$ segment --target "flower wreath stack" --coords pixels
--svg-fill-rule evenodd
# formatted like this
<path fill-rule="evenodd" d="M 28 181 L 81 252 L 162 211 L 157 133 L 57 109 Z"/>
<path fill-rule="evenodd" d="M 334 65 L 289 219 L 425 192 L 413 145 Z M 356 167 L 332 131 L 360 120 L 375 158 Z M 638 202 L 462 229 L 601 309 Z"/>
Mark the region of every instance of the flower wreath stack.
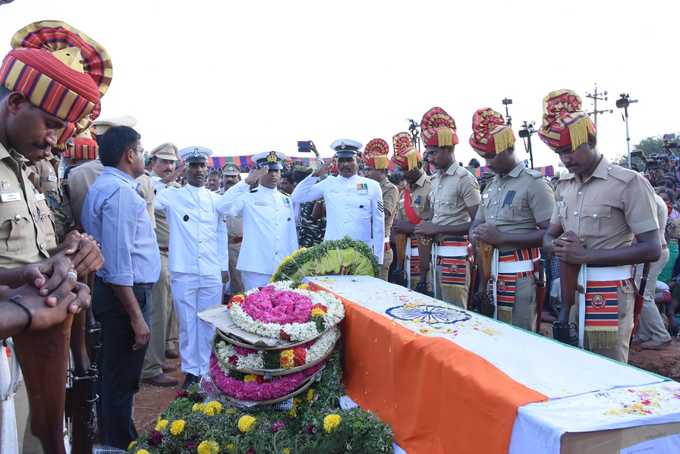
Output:
<path fill-rule="evenodd" d="M 273 283 L 261 288 L 250 290 L 246 294 L 233 296 L 228 304 L 229 317 L 239 329 L 270 340 L 263 345 L 275 345 L 270 347 L 257 346 L 218 332 L 210 365 L 210 373 L 213 384 L 229 399 L 236 402 L 270 404 L 289 399 L 305 391 L 312 383 L 324 365 L 340 337 L 338 324 L 344 317 L 344 309 L 340 300 L 329 292 L 311 290 L 307 285 L 286 281 Z"/>

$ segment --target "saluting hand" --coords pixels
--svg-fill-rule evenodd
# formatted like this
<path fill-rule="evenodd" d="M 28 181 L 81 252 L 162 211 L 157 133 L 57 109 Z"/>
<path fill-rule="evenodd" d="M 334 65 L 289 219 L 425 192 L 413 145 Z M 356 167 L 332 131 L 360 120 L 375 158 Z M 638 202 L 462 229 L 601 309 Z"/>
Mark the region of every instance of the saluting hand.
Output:
<path fill-rule="evenodd" d="M 252 186 L 259 183 L 260 178 L 269 170 L 267 168 L 263 167 L 264 168 L 252 169 L 245 180 L 246 184 L 250 186 Z"/>

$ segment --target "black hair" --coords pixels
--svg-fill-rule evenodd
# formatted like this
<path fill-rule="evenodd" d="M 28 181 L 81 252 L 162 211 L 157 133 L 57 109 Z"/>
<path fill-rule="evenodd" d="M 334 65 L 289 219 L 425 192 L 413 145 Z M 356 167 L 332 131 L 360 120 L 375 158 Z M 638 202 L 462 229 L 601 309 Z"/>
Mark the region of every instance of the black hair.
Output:
<path fill-rule="evenodd" d="M 121 159 L 130 146 L 141 139 L 140 134 L 132 128 L 124 126 L 111 127 L 101 138 L 99 142 L 99 157 L 103 165 L 112 167 L 116 167 L 120 163 Z"/>
<path fill-rule="evenodd" d="M 281 178 L 288 181 L 289 183 L 294 185 L 296 184 L 296 180 L 293 172 L 291 171 L 286 172 L 282 173 Z"/>
<path fill-rule="evenodd" d="M 217 176 L 221 178 L 221 171 L 218 169 L 213 168 L 213 169 L 210 170 L 208 177 L 210 177 Z"/>
<path fill-rule="evenodd" d="M 388 180 L 393 184 L 397 186 L 404 180 L 404 174 L 401 172 L 393 172 L 388 174 Z"/>
<path fill-rule="evenodd" d="M 474 158 L 469 161 L 468 166 L 474 168 L 479 168 L 480 166 L 480 164 L 478 160 Z"/>

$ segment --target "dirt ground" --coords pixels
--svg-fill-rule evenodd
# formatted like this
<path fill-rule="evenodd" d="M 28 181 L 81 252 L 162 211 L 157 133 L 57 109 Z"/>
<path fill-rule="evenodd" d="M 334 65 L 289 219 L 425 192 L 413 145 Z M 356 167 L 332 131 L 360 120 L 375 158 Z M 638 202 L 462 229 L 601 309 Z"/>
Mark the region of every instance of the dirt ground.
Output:
<path fill-rule="evenodd" d="M 149 429 L 154 424 L 157 417 L 175 397 L 183 382 L 184 376 L 180 371 L 169 373 L 180 381 L 180 385 L 172 388 L 163 388 L 142 384 L 140 392 L 136 395 L 135 404 L 135 413 L 134 418 L 138 431 Z M 680 381 L 680 339 L 675 338 L 670 345 L 662 350 L 642 350 L 635 346 L 631 347 L 629 363 L 640 368 Z M 172 363 L 179 365 L 179 360 L 173 360 Z"/>

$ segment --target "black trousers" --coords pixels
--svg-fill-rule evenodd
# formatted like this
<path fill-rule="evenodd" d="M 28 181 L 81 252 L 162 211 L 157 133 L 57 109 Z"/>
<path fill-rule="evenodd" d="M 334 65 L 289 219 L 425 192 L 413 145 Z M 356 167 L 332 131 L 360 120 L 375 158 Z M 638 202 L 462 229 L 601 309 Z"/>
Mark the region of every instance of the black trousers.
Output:
<path fill-rule="evenodd" d="M 129 317 L 110 286 L 96 277 L 93 293 L 93 308 L 95 317 L 101 324 L 101 348 L 97 357 L 99 371 L 97 413 L 100 440 L 102 444 L 126 450 L 131 441 L 136 439 L 138 435 L 132 417 L 134 395 L 138 390 L 146 348 L 133 351 L 134 336 Z M 133 291 L 140 305 L 145 320 L 148 325 L 148 310 L 150 306 L 151 284 L 133 285 Z"/>

